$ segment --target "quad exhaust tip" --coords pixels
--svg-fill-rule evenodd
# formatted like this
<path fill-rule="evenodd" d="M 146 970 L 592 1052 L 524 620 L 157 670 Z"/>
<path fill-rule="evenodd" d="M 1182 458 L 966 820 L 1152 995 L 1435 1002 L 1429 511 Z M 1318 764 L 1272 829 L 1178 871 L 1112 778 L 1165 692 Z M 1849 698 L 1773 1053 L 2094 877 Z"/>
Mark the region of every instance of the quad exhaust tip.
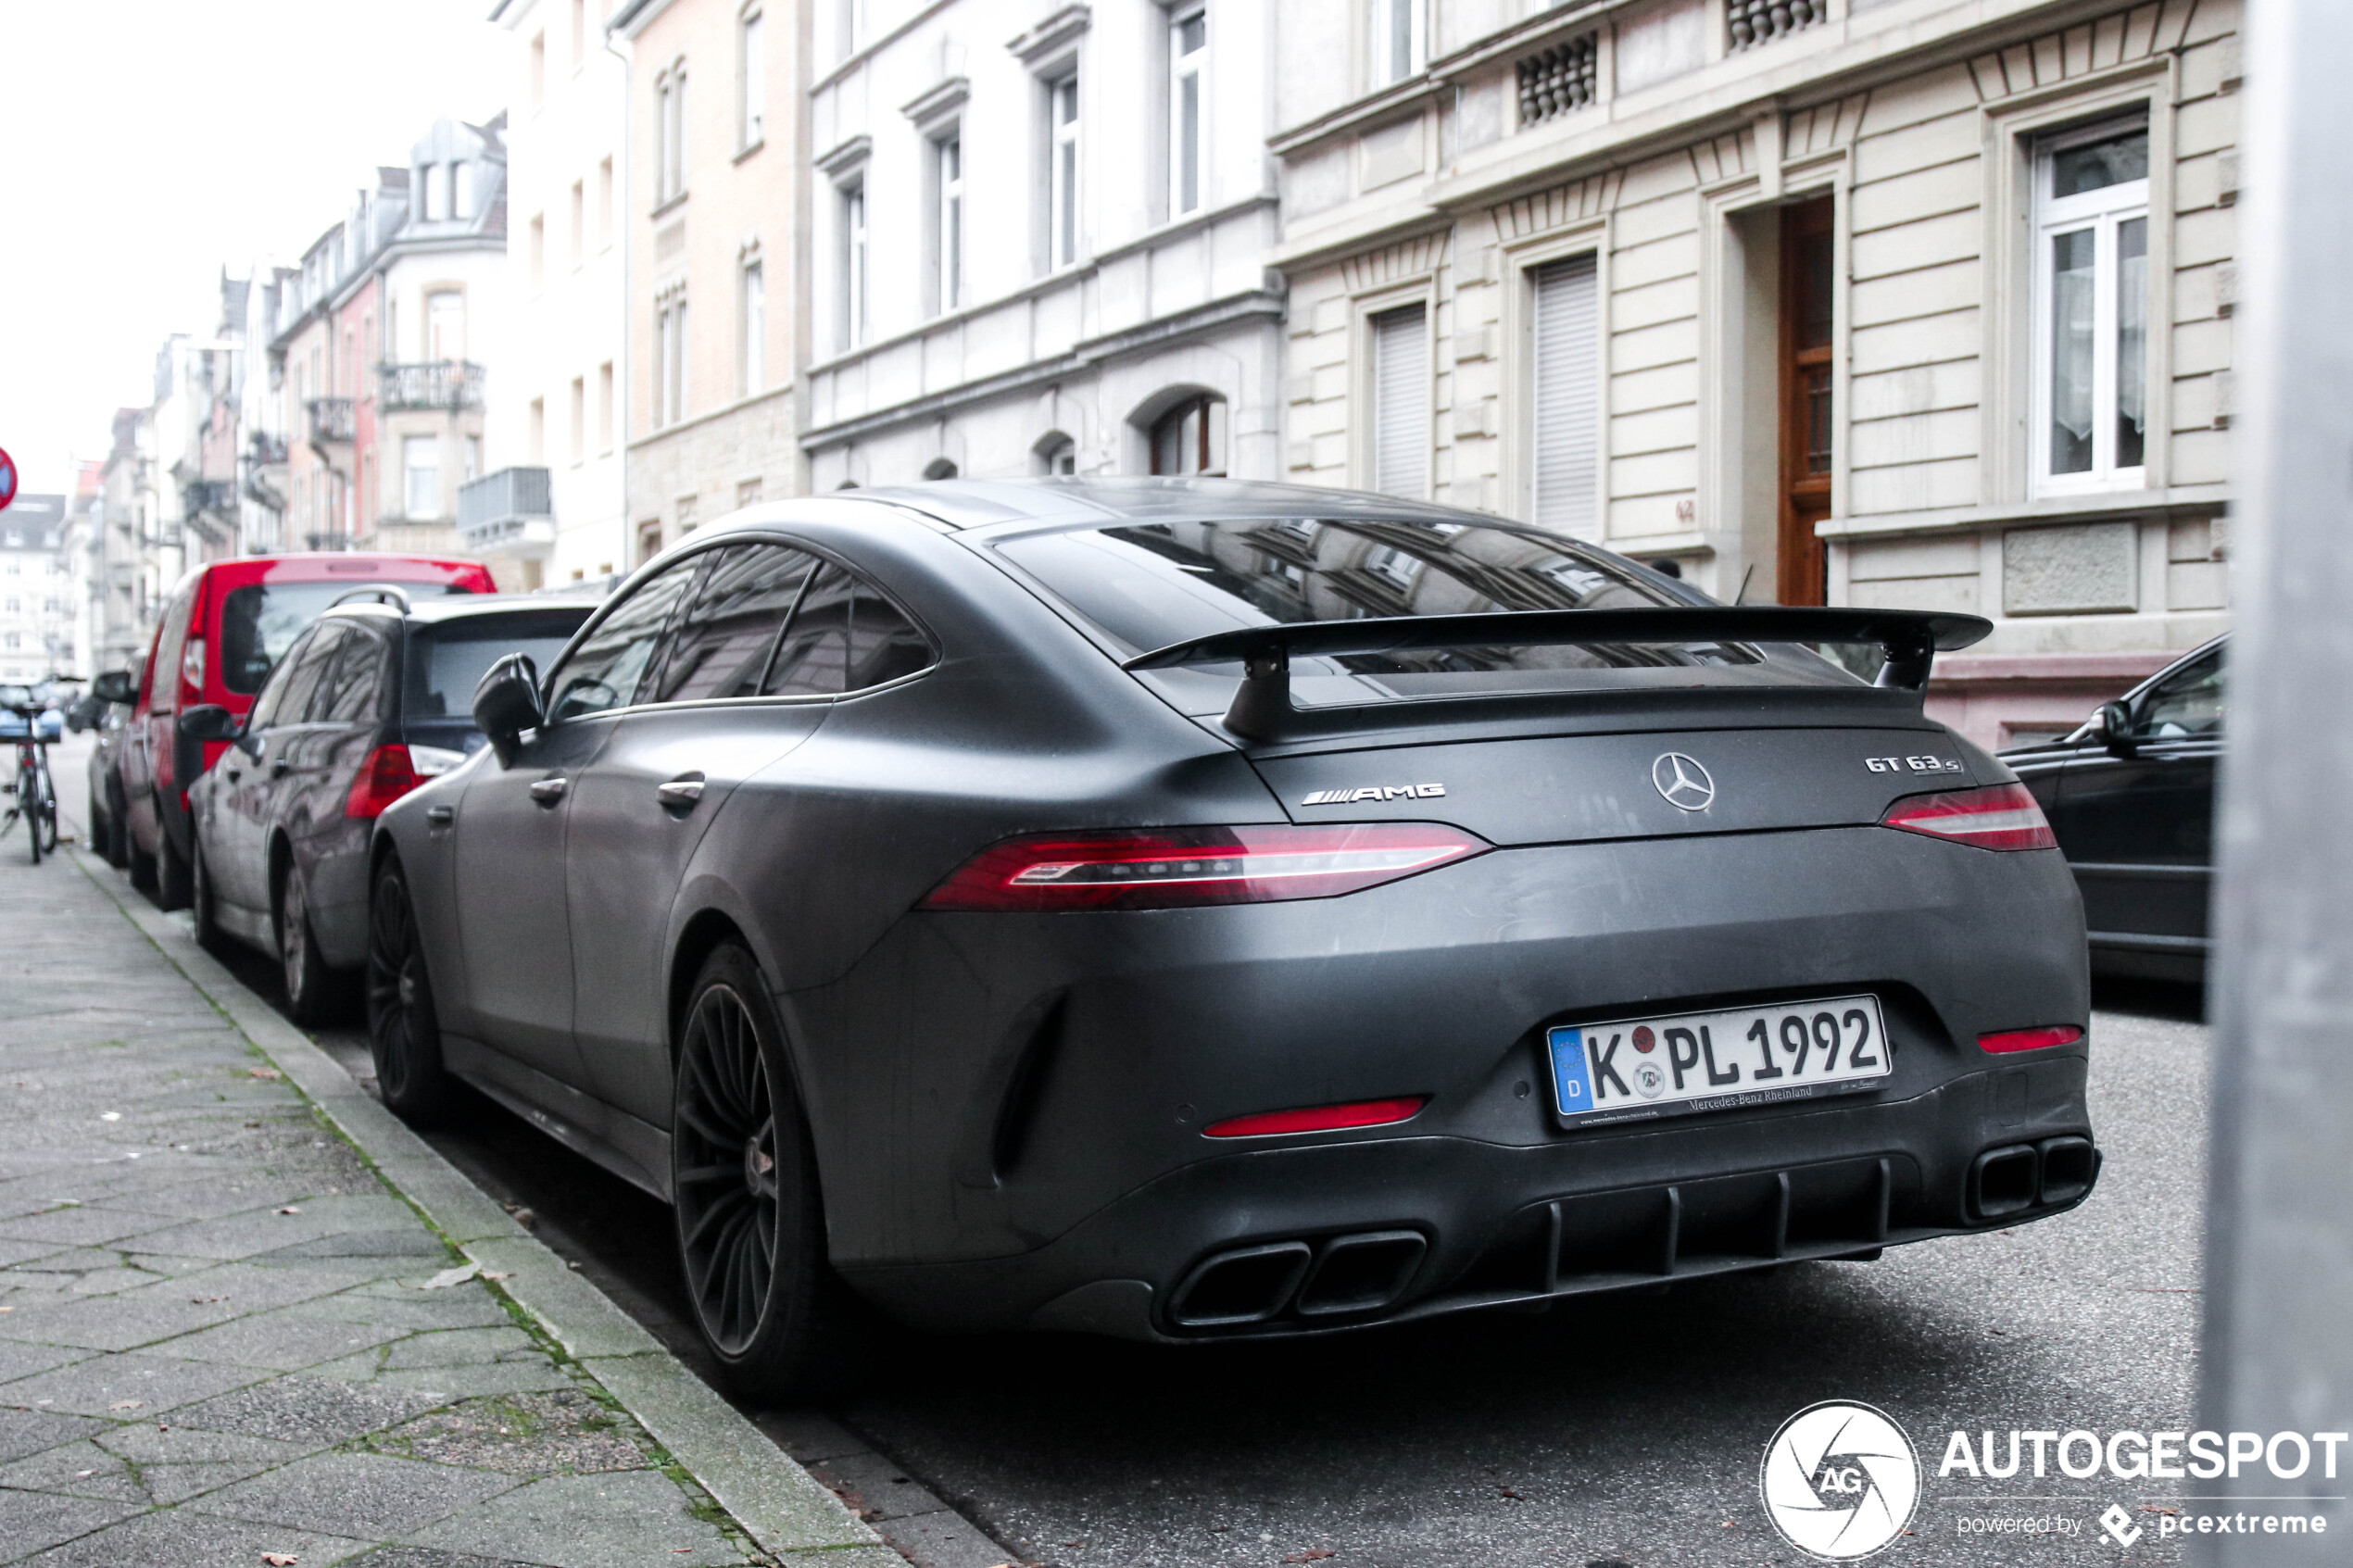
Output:
<path fill-rule="evenodd" d="M 2089 1138 L 2065 1135 L 2032 1144 L 2004 1146 L 1982 1152 L 1971 1164 L 1967 1184 L 1969 1208 L 1980 1220 L 1992 1221 L 2036 1209 L 2074 1202 L 2089 1191 L 2096 1177 L 2100 1160 Z"/>
<path fill-rule="evenodd" d="M 1223 1327 L 1270 1321 L 1289 1310 L 1302 1317 L 1338 1316 L 1377 1311 L 1396 1301 L 1408 1287 L 1428 1250 L 1428 1240 L 1417 1231 L 1401 1229 L 1341 1236 L 1315 1245 L 1301 1239 L 1234 1248 L 1211 1255 L 1189 1272 L 1171 1297 L 1170 1317 L 1176 1325 L 1188 1328 Z"/>

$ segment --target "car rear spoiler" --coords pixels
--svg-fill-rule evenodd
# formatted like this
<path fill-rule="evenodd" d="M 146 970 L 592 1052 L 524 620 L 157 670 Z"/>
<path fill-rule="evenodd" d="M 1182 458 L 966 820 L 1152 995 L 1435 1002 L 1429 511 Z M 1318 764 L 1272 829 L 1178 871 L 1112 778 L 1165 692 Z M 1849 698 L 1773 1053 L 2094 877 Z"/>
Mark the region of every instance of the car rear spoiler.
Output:
<path fill-rule="evenodd" d="M 1971 615 L 1894 609 L 1752 606 L 1515 611 L 1302 622 L 1242 628 L 1180 642 L 1126 659 L 1122 668 L 1139 671 L 1239 660 L 1246 674 L 1223 721 L 1227 730 L 1247 739 L 1272 741 L 1291 737 L 1313 726 L 1289 696 L 1291 658 L 1384 653 L 1448 647 L 1619 644 L 1775 643 L 1876 645 L 1886 657 L 1878 685 L 1924 691 L 1935 652 L 1966 648 L 1990 634 L 1992 622 Z"/>

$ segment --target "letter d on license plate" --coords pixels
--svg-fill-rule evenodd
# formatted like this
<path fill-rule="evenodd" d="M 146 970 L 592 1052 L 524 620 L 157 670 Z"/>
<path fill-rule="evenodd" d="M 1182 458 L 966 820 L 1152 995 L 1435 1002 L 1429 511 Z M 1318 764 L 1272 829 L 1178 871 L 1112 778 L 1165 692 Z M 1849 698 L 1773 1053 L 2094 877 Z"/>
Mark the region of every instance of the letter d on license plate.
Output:
<path fill-rule="evenodd" d="M 1557 1026 L 1546 1032 L 1557 1111 L 1564 1123 L 1691 1114 L 1873 1088 L 1892 1072 L 1892 1056 L 1876 997 L 1856 995 L 1755 1008 Z"/>

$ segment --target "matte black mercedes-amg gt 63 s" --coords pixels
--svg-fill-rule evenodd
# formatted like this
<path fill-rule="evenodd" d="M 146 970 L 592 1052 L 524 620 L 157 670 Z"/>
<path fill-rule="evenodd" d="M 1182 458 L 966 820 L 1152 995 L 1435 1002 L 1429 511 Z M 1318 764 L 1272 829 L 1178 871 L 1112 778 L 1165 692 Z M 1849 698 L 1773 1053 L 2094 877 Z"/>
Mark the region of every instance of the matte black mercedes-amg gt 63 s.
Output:
<path fill-rule="evenodd" d="M 821 1367 L 850 1292 L 903 1323 L 938 1329 L 1057 1328 L 1165 1341 L 1293 1335 L 1821 1258 L 2027 1221 L 2082 1202 L 2099 1168 L 2085 1112 L 2087 983 L 2079 897 L 2033 800 L 1995 760 L 1921 714 L 1931 656 L 1984 634 L 1974 618 L 1891 611 L 1730 608 L 1600 549 L 1463 512 L 1332 492 L 1214 481 L 947 483 L 751 508 L 648 565 L 541 674 L 515 658 L 484 677 L 475 715 L 496 745 L 386 810 L 375 840 L 370 994 L 380 1080 L 396 1109 L 420 1114 L 455 1074 L 673 1204 L 685 1274 L 711 1348 L 745 1386 L 780 1389 Z"/>

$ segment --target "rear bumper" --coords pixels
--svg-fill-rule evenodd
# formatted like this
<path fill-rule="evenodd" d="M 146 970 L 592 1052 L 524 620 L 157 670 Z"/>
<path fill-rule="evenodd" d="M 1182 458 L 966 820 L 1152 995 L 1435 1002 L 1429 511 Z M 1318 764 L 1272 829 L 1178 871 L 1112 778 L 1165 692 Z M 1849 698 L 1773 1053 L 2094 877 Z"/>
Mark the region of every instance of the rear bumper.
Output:
<path fill-rule="evenodd" d="M 1907 1101 L 1818 1100 L 1801 1111 L 1735 1123 L 1698 1116 L 1637 1130 L 1589 1130 L 1541 1147 L 1511 1148 L 1452 1136 L 1403 1137 L 1225 1156 L 1173 1172 L 1029 1254 L 985 1261 L 850 1271 L 851 1284 L 899 1320 L 936 1330 L 1062 1329 L 1164 1340 L 1292 1336 L 1672 1281 L 1801 1259 L 1849 1256 L 1930 1237 L 2006 1227 L 2066 1210 L 2087 1197 L 2098 1171 L 2084 1105 L 2085 1055 L 2053 1052 L 2047 1058 L 1962 1075 Z M 1420 1240 L 1390 1248 L 1390 1279 L 1349 1275 L 1367 1295 L 1317 1289 L 1333 1242 L 1401 1233 Z M 1302 1266 L 1288 1282 L 1272 1264 L 1260 1298 L 1239 1284 L 1211 1298 L 1220 1260 L 1289 1248 Z"/>
<path fill-rule="evenodd" d="M 817 1143 L 835 1265 L 887 1311 L 936 1327 L 1007 1328 L 1051 1322 L 1123 1333 L 1174 1332 L 1166 1298 L 1204 1260 L 1231 1248 L 1305 1242 L 1314 1267 L 1330 1237 L 1411 1230 L 1424 1245 L 1406 1288 L 1370 1322 L 1462 1296 L 1561 1200 L 1642 1190 L 1691 1211 L 1692 1240 L 1643 1242 L 1672 1276 L 1705 1269 L 1715 1230 L 1750 1226 L 1733 1257 L 1770 1261 L 1820 1223 L 1822 1246 L 1848 1251 L 1976 1226 L 1965 1198 L 1971 1161 L 1989 1148 L 2087 1135 L 2084 1047 L 1996 1058 L 1976 1047 L 1982 1033 L 2089 1020 L 2081 902 L 2057 853 L 2000 854 L 1872 827 L 1506 849 L 1345 898 L 1215 909 L 1073 916 L 910 915 L 836 985 L 780 997 Z M 1892 1075 L 1855 1095 L 1565 1130 L 1553 1113 L 1542 1032 L 1552 1025 L 1858 992 L 1881 997 L 1894 1051 Z M 1200 1129 L 1250 1112 L 1416 1095 L 1429 1103 L 1396 1127 L 1227 1143 Z M 1783 1206 L 1780 1173 L 1861 1161 L 1882 1187 L 1887 1230 L 1856 1228 L 1855 1173 L 1794 1175 Z M 1540 1275 L 1518 1261 L 1511 1300 L 1592 1275 L 1568 1248 Z M 1567 1236 L 1620 1223 L 1575 1205 L 1558 1217 Z M 1250 1332 L 1303 1332 L 1322 1324 L 1283 1318 Z M 1771 1191 L 1691 1186 L 1755 1176 Z M 1126 1301 L 1098 1324 L 1085 1302 Z M 1817 1177 L 1847 1196 L 1815 1202 Z"/>

